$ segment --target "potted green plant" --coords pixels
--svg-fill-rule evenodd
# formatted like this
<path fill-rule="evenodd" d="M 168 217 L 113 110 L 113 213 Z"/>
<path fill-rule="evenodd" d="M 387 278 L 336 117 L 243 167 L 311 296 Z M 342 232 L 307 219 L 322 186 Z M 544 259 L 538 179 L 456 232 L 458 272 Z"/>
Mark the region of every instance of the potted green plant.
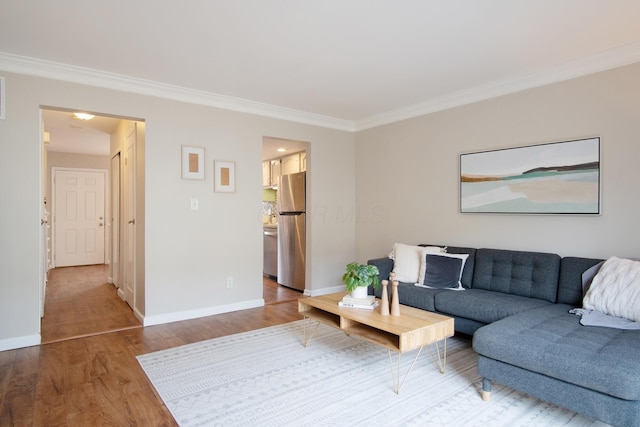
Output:
<path fill-rule="evenodd" d="M 367 294 L 367 287 L 370 285 L 377 289 L 380 285 L 380 282 L 378 277 L 379 271 L 375 265 L 363 265 L 356 262 L 347 264 L 345 273 L 343 274 L 342 279 L 345 284 L 347 291 L 351 292 L 352 296 L 356 298 L 365 298 Z"/>

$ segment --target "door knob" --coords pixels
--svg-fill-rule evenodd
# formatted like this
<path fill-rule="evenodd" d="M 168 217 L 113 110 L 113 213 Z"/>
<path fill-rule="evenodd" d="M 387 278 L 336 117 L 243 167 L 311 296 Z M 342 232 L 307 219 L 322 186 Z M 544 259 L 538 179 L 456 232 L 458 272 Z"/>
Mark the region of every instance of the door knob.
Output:
<path fill-rule="evenodd" d="M 132 219 L 127 222 L 130 224 L 135 224 L 135 219 Z"/>

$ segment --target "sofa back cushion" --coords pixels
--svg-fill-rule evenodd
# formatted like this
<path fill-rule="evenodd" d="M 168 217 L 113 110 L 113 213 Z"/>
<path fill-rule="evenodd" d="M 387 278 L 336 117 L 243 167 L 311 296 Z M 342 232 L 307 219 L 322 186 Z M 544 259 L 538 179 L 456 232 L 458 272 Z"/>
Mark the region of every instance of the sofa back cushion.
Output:
<path fill-rule="evenodd" d="M 560 274 L 557 299 L 556 303 L 565 304 L 569 304 L 577 307 L 582 306 L 583 292 L 583 273 L 590 268 L 604 260 L 599 259 L 572 257 L 564 257 L 561 261 Z"/>
<path fill-rule="evenodd" d="M 452 254 L 468 254 L 469 256 L 466 260 L 464 266 L 460 282 L 464 288 L 471 288 L 472 284 L 475 265 L 475 259 L 476 249 L 468 247 L 461 247 L 441 245 L 422 244 L 418 246 L 433 246 L 446 247 L 446 252 Z"/>
<path fill-rule="evenodd" d="M 552 303 L 556 301 L 561 259 L 558 254 L 492 249 L 481 248 L 476 251 L 472 288 L 500 292 L 515 295 L 546 300 Z"/>

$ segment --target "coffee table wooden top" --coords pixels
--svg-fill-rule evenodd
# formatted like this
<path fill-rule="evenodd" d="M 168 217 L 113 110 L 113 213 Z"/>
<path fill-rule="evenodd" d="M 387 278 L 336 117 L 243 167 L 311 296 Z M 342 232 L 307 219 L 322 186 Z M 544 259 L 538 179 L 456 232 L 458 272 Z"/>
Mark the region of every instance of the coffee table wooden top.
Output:
<path fill-rule="evenodd" d="M 347 292 L 298 299 L 298 305 L 299 310 L 304 316 L 343 330 L 348 334 L 357 336 L 379 345 L 402 353 L 451 337 L 454 333 L 454 319 L 446 316 L 407 306 L 401 305 L 400 316 L 384 316 L 380 314 L 380 306 L 373 310 L 354 308 L 339 307 L 338 303 Z"/>

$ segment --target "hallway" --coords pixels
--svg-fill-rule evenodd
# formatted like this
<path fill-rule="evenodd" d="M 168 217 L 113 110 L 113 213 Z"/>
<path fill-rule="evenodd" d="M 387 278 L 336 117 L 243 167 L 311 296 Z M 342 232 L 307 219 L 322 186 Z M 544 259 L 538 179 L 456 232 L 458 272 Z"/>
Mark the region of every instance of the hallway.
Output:
<path fill-rule="evenodd" d="M 92 265 L 90 266 L 62 267 L 50 270 L 46 293 L 45 307 L 41 325 L 41 339 L 43 344 L 123 330 L 142 327 L 142 323 L 137 319 L 132 310 L 117 294 L 117 289 L 107 281 L 109 265 Z M 271 305 L 294 301 L 304 296 L 302 293 L 279 285 L 273 280 L 263 277 L 263 297 L 266 305 Z"/>
<path fill-rule="evenodd" d="M 132 310 L 117 294 L 117 289 L 107 281 L 109 265 L 91 265 L 89 266 L 61 267 L 49 270 L 49 280 L 47 284 L 44 314 L 41 325 L 41 336 L 43 344 L 69 339 L 140 327 L 142 323 L 135 317 Z"/>

